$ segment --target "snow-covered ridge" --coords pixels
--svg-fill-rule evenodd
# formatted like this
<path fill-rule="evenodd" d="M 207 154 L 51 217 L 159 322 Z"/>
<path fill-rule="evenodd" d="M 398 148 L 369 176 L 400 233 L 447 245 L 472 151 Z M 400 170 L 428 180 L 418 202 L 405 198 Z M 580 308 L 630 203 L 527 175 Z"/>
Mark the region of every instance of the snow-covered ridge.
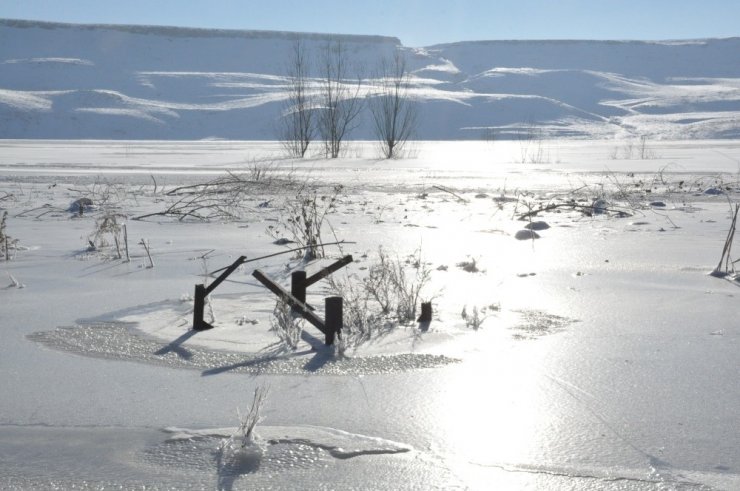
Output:
<path fill-rule="evenodd" d="M 413 78 L 412 96 L 419 102 L 420 118 L 415 138 L 430 140 L 516 138 L 522 134 L 556 137 L 647 137 L 653 139 L 740 138 L 740 66 L 737 62 L 740 38 L 655 41 L 481 41 L 444 44 L 421 48 L 407 48 L 393 37 L 147 26 L 83 25 L 0 19 L 0 138 L 123 139 L 152 139 L 175 140 L 214 138 L 248 140 L 273 140 L 285 107 L 288 65 L 294 41 L 300 38 L 314 63 L 311 75 L 318 77 L 318 59 L 328 40 L 339 40 L 364 81 L 360 95 L 367 97 L 373 94 L 373 81 L 369 78 L 380 62 L 398 52 L 405 56 Z M 351 139 L 373 139 L 372 125 L 366 113 Z"/>
<path fill-rule="evenodd" d="M 7 19 L 0 19 L 0 26 L 20 28 L 62 29 L 105 30 L 117 31 L 126 33 L 189 38 L 199 37 L 208 38 L 217 37 L 255 39 L 293 39 L 297 38 L 319 40 L 338 39 L 343 41 L 366 42 L 386 42 L 401 45 L 400 39 L 393 37 L 374 35 L 328 34 L 324 33 L 298 33 L 287 31 L 253 30 L 215 29 L 169 26 L 141 25 L 95 24 L 79 24 Z"/>

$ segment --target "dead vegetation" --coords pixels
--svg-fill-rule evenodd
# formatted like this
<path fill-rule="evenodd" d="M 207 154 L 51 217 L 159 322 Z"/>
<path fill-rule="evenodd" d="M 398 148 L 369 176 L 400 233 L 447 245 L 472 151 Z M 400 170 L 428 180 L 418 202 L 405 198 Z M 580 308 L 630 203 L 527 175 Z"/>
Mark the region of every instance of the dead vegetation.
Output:
<path fill-rule="evenodd" d="M 304 320 L 293 313 L 290 306 L 282 299 L 278 299 L 274 308 L 271 320 L 271 331 L 275 333 L 279 340 L 287 347 L 291 350 L 295 350 L 301 338 L 301 334 L 303 330 Z"/>
<path fill-rule="evenodd" d="M 361 279 L 355 275 L 347 276 L 343 281 L 332 277 L 326 279 L 332 292 L 344 298 L 344 330 L 345 344 L 355 346 L 383 334 L 400 324 L 406 324 L 415 320 L 417 316 L 417 308 L 425 299 L 424 295 L 431 279 L 431 270 L 422 257 L 421 249 L 404 258 L 392 258 L 380 247 L 377 259 L 367 270 L 367 276 Z"/>
<path fill-rule="evenodd" d="M 4 259 L 6 261 L 10 261 L 10 249 L 16 245 L 16 241 L 11 238 L 7 233 L 7 222 L 8 212 L 5 210 L 0 218 L 0 259 Z"/>
<path fill-rule="evenodd" d="M 733 261 L 731 255 L 737 223 L 738 213 L 740 210 L 740 204 L 735 204 L 730 227 L 725 242 L 720 260 L 717 266 L 711 274 L 714 276 L 723 277 L 736 274 L 735 265 L 739 260 Z"/>
<path fill-rule="evenodd" d="M 224 175 L 206 182 L 175 187 L 162 193 L 171 202 L 165 210 L 139 215 L 132 219 L 141 220 L 157 216 L 176 218 L 180 221 L 190 220 L 201 221 L 226 220 L 239 220 L 251 209 L 248 203 L 266 191 L 275 190 L 277 186 L 292 188 L 295 184 L 292 170 L 284 175 L 278 175 L 275 164 L 252 162 L 246 172 L 228 172 Z"/>
<path fill-rule="evenodd" d="M 279 243 L 295 243 L 304 249 L 304 260 L 309 260 L 324 257 L 325 253 L 322 243 L 322 235 L 327 227 L 332 228 L 328 220 L 328 215 L 335 211 L 335 207 L 338 199 L 343 190 L 341 185 L 333 186 L 328 192 L 322 193 L 317 189 L 304 183 L 298 190 L 294 197 L 286 198 L 280 211 L 277 225 L 269 225 L 266 232 Z"/>

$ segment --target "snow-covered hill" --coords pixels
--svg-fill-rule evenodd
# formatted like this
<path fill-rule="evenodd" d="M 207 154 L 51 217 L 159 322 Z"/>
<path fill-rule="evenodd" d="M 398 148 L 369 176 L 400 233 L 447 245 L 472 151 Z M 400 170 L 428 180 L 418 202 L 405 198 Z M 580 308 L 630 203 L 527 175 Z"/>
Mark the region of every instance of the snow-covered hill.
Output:
<path fill-rule="evenodd" d="M 662 42 L 612 41 L 507 41 L 467 42 L 419 48 L 403 47 L 398 39 L 378 36 L 347 36 L 257 31 L 234 31 L 138 26 L 75 25 L 0 19 L 0 138 L 139 139 L 274 139 L 285 96 L 287 63 L 294 40 L 299 37 L 316 58 L 328 39 L 339 38 L 366 80 L 381 60 L 400 50 L 407 58 L 414 75 L 413 94 L 421 104 L 417 139 L 470 139 L 516 135 L 598 137 L 646 135 L 651 138 L 740 138 L 740 38 Z M 360 139 L 373 137 L 367 120 L 350 136 Z"/>

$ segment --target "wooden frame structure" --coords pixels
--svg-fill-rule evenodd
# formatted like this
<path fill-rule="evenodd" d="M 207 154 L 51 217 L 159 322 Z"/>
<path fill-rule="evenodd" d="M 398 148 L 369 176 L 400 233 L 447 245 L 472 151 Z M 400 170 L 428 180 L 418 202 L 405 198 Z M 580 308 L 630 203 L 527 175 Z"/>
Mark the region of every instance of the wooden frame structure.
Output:
<path fill-rule="evenodd" d="M 348 255 L 308 277 L 305 271 L 296 271 L 291 276 L 291 291 L 289 292 L 257 269 L 252 274 L 256 279 L 291 307 L 292 311 L 305 319 L 325 335 L 325 345 L 332 345 L 337 335 L 341 336 L 341 330 L 343 326 L 343 299 L 339 297 L 326 297 L 325 302 L 325 319 L 323 320 L 314 313 L 314 308 L 306 303 L 306 288 L 325 278 L 353 261 L 352 255 Z M 207 296 L 241 265 L 248 261 L 246 256 L 241 256 L 229 266 L 218 271 L 222 273 L 209 285 L 195 284 L 193 320 L 193 330 L 198 331 L 211 330 L 214 326 L 204 320 L 205 301 Z"/>

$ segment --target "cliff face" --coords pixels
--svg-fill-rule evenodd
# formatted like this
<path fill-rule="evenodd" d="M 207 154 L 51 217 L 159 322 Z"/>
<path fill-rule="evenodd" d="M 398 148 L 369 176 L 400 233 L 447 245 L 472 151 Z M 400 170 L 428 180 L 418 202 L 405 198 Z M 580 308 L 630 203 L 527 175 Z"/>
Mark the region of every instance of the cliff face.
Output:
<path fill-rule="evenodd" d="M 300 38 L 314 62 L 312 75 L 317 76 L 321 51 L 329 40 L 340 40 L 355 71 L 363 78 L 362 97 L 372 97 L 372 75 L 378 64 L 400 50 L 414 74 L 412 92 L 421 113 L 417 139 L 455 139 L 490 137 L 510 137 L 534 131 L 543 136 L 600 137 L 646 135 L 655 138 L 740 138 L 740 64 L 736 62 L 740 39 L 657 42 L 615 41 L 481 41 L 413 48 L 402 47 L 397 38 L 256 31 L 215 30 L 138 26 L 72 25 L 0 19 L 0 138 L 192 139 L 211 138 L 246 139 L 274 139 L 285 98 L 287 65 L 295 40 Z M 372 129 L 366 117 L 351 138 L 372 138 Z"/>

